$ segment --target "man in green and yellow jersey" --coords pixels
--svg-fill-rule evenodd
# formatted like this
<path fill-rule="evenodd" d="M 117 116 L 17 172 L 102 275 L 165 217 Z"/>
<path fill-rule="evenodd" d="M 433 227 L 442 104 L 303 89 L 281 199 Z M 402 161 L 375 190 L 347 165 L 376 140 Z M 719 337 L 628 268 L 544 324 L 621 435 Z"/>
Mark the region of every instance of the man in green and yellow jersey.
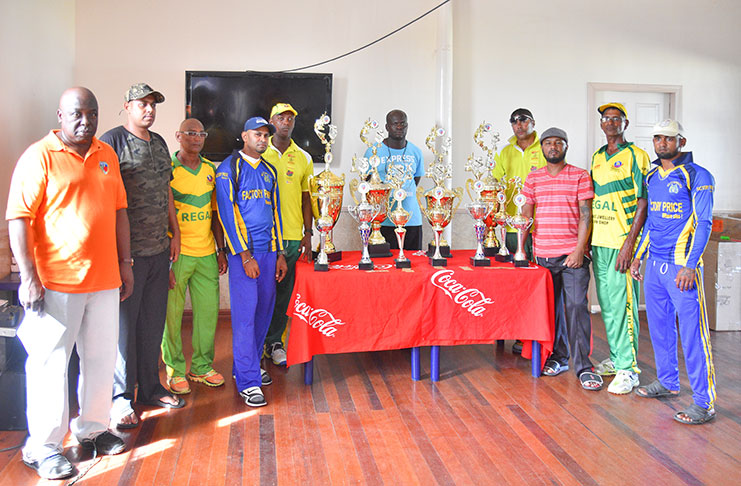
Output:
<path fill-rule="evenodd" d="M 608 388 L 609 393 L 626 394 L 639 384 L 637 360 L 639 324 L 638 314 L 639 284 L 627 273 L 636 242 L 645 221 L 647 212 L 646 194 L 643 180 L 650 166 L 650 158 L 646 152 L 625 139 L 624 133 L 629 123 L 626 109 L 622 104 L 613 102 L 599 106 L 601 128 L 606 136 L 607 144 L 596 151 L 592 158 L 591 173 L 594 186 L 592 246 L 596 287 L 611 356 L 595 368 L 602 375 L 616 375 Z"/>
<path fill-rule="evenodd" d="M 227 268 L 223 231 L 216 216 L 215 181 L 215 166 L 200 155 L 207 133 L 199 120 L 192 118 L 182 122 L 176 134 L 181 149 L 172 155 L 172 175 L 171 184 L 181 237 L 181 249 L 180 258 L 172 264 L 170 276 L 170 290 L 168 295 L 166 324 L 161 347 L 163 360 L 166 366 L 168 389 L 176 394 L 190 393 L 190 388 L 186 379 L 186 361 L 182 349 L 181 326 L 186 289 L 190 291 L 193 315 L 193 327 L 192 338 L 193 354 L 187 379 L 213 387 L 223 385 L 224 377 L 212 368 L 214 357 L 214 342 L 219 310 L 219 275 L 225 273 Z"/>
<path fill-rule="evenodd" d="M 265 342 L 265 354 L 269 356 L 275 365 L 285 366 L 286 362 L 286 354 L 283 344 L 283 338 L 287 323 L 287 311 L 295 280 L 295 264 L 300 257 L 308 261 L 311 251 L 312 219 L 311 201 L 308 182 L 313 173 L 313 163 L 311 155 L 296 144 L 291 138 L 295 123 L 296 111 L 289 103 L 278 103 L 271 109 L 270 122 L 277 129 L 269 142 L 267 150 L 262 154 L 263 158 L 277 170 L 285 256 L 288 269 L 285 278 L 277 284 L 275 306 L 271 322 Z"/>
<path fill-rule="evenodd" d="M 509 120 L 514 134 L 508 141 L 507 145 L 495 156 L 496 165 L 492 172 L 493 176 L 499 180 L 508 180 L 518 176 L 524 182 L 529 173 L 547 165 L 545 158 L 542 152 L 541 145 L 538 134 L 535 130 L 535 120 L 530 110 L 525 108 L 518 108 L 512 112 Z M 517 250 L 517 234 L 515 229 L 507 225 L 506 246 L 512 254 Z M 506 213 L 511 216 L 515 216 L 517 209 L 512 200 L 514 188 L 508 186 L 507 195 L 509 202 L 506 209 Z M 524 249 L 529 260 L 532 260 L 532 242 L 530 234 L 528 234 Z M 516 353 L 520 353 L 522 348 L 522 342 L 518 340 L 514 344 L 512 350 Z"/>

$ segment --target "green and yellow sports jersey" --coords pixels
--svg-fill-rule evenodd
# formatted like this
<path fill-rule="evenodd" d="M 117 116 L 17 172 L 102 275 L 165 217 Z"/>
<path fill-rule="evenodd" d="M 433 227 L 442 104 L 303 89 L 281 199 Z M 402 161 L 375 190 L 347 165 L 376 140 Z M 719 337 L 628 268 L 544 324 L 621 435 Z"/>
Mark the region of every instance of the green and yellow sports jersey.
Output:
<path fill-rule="evenodd" d="M 547 162 L 542 152 L 540 141 L 537 132 L 534 132 L 535 136 L 533 143 L 523 151 L 518 147 L 516 137 L 513 135 L 508 141 L 508 145 L 503 148 L 495 157 L 496 165 L 492 172 L 493 177 L 499 180 L 503 178 L 510 179 L 516 177 L 520 177 L 523 183 L 529 173 L 547 165 Z M 513 187 L 509 186 L 507 191 L 507 195 L 509 202 L 507 206 L 506 213 L 511 216 L 516 215 L 517 209 L 512 200 L 513 196 Z M 516 232 L 516 230 L 507 225 L 507 232 Z"/>
<path fill-rule="evenodd" d="M 281 216 L 283 227 L 283 240 L 301 240 L 303 236 L 304 225 L 302 209 L 302 192 L 309 192 L 308 180 L 313 173 L 313 162 L 310 154 L 302 149 L 292 140 L 286 151 L 282 154 L 273 146 L 271 137 L 267 150 L 262 154 L 263 158 L 275 168 L 278 175 L 278 186 L 280 197 Z"/>
<path fill-rule="evenodd" d="M 647 198 L 643 181 L 651 163 L 647 153 L 630 142 L 618 145 L 619 151 L 612 155 L 607 155 L 606 145 L 599 149 L 592 157 L 591 174 L 594 186 L 592 245 L 615 249 L 620 249 L 631 228 L 637 207 L 637 198 Z"/>
<path fill-rule="evenodd" d="M 210 255 L 215 252 L 215 243 L 211 228 L 213 211 L 217 208 L 214 189 L 215 185 L 215 168 L 212 162 L 202 157 L 201 162 L 197 169 L 191 169 L 179 162 L 176 151 L 171 157 L 172 169 L 172 179 L 170 184 L 172 189 L 177 218 L 181 234 L 181 253 L 188 256 L 199 257 Z"/>

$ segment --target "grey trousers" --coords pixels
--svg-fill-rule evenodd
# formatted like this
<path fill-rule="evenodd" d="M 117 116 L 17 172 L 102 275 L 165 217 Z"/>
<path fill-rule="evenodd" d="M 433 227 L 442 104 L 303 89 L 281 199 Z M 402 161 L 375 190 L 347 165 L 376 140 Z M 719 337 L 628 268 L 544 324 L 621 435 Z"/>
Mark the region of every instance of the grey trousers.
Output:
<path fill-rule="evenodd" d="M 169 279 L 169 250 L 157 255 L 146 257 L 134 257 L 134 287 L 132 295 L 120 304 L 118 348 L 113 390 L 113 410 L 119 415 L 129 410 L 138 384 L 137 401 L 152 401 L 168 394 L 167 390 L 161 385 L 159 377 L 159 360 L 165 321 Z"/>
<path fill-rule="evenodd" d="M 589 315 L 587 297 L 590 276 L 589 267 L 591 260 L 585 256 L 582 267 L 574 269 L 564 266 L 566 255 L 558 257 L 547 258 L 537 257 L 537 263 L 550 271 L 553 279 L 556 322 L 554 349 L 550 359 L 554 360 L 563 365 L 568 363 L 570 353 L 573 363 L 573 369 L 577 376 L 584 371 L 591 371 L 593 366 L 589 358 L 591 351 L 591 320 Z M 557 317 L 561 314 L 565 316 L 565 329 L 564 320 Z"/>

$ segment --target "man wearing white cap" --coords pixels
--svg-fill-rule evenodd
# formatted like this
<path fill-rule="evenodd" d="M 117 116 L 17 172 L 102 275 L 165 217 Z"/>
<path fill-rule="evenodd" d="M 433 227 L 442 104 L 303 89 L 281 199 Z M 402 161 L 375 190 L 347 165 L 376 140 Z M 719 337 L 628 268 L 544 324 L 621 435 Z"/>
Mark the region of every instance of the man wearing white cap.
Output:
<path fill-rule="evenodd" d="M 263 154 L 263 158 L 276 169 L 280 196 L 281 217 L 283 225 L 283 239 L 287 269 L 286 277 L 277 284 L 275 305 L 265 344 L 265 352 L 275 365 L 286 366 L 286 352 L 282 341 L 288 319 L 286 315 L 295 280 L 295 264 L 300 257 L 308 261 L 311 254 L 312 216 L 311 200 L 309 190 L 309 179 L 313 174 L 313 163 L 311 155 L 296 144 L 291 138 L 295 125 L 296 110 L 289 103 L 278 103 L 272 107 L 270 122 L 277 129 L 269 141 L 267 150 Z"/>
<path fill-rule="evenodd" d="M 260 386 L 272 383 L 271 377 L 259 367 L 264 343 L 275 304 L 276 281 L 281 282 L 286 272 L 280 216 L 279 193 L 275 168 L 266 162 L 261 156 L 267 148 L 269 136 L 276 128 L 261 117 L 253 117 L 246 121 L 241 135 L 244 145 L 242 150 L 234 152 L 221 163 L 216 173 L 216 188 L 218 213 L 230 252 L 228 257 L 233 347 L 233 372 L 238 390 L 248 406 L 259 407 L 267 404 Z"/>
<path fill-rule="evenodd" d="M 692 152 L 681 153 L 681 149 L 686 143 L 683 126 L 675 120 L 664 120 L 653 127 L 653 144 L 658 158 L 645 180 L 648 196 L 648 214 L 645 227 L 630 269 L 632 277 L 643 280 L 639 272 L 641 257 L 647 256 L 644 290 L 650 298 L 645 299 L 649 329 L 654 350 L 657 380 L 636 390 L 637 395 L 647 398 L 678 395 L 680 389 L 677 353 L 677 320 L 683 348 L 686 368 L 693 394 L 693 403 L 686 409 L 673 415 L 675 420 L 684 424 L 701 424 L 715 418 L 715 376 L 704 295 L 702 256 L 711 234 L 714 180 L 710 172 L 694 163 Z"/>
<path fill-rule="evenodd" d="M 638 309 L 639 284 L 626 271 L 630 265 L 635 245 L 646 217 L 646 197 L 643 181 L 651 162 L 647 153 L 626 140 L 624 134 L 629 124 L 626 108 L 620 103 L 612 102 L 601 105 L 598 110 L 601 115 L 600 124 L 608 142 L 593 154 L 591 170 L 595 194 L 592 210 L 593 217 L 592 246 L 595 282 L 611 356 L 595 367 L 595 371 L 603 375 L 616 375 L 608 388 L 608 392 L 621 395 L 629 393 L 639 384 L 637 359 L 639 326 Z"/>

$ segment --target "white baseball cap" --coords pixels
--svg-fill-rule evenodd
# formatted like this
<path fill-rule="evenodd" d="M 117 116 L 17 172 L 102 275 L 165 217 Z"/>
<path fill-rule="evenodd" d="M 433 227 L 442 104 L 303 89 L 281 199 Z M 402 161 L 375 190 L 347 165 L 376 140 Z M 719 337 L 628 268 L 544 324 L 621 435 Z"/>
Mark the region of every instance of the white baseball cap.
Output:
<path fill-rule="evenodd" d="M 680 136 L 684 136 L 684 129 L 678 121 L 670 119 L 666 119 L 654 125 L 652 131 L 652 135 L 661 135 L 673 137 L 680 135 Z"/>

